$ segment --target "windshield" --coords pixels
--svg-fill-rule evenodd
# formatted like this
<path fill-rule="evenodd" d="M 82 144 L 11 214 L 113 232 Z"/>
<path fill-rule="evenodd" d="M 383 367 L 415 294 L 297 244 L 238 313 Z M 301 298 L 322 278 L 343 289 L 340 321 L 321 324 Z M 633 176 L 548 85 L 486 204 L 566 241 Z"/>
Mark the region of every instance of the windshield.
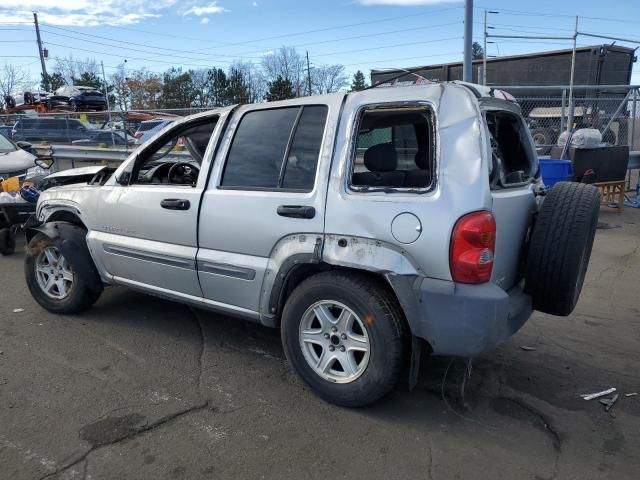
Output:
<path fill-rule="evenodd" d="M 5 135 L 0 134 L 0 153 L 7 153 L 12 152 L 17 150 L 14 144 L 4 136 Z"/>

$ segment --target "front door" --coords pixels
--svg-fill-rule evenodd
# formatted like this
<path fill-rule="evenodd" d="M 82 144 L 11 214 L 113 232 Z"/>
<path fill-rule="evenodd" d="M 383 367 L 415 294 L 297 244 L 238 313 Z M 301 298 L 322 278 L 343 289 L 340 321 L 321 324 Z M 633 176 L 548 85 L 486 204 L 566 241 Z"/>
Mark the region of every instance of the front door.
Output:
<path fill-rule="evenodd" d="M 119 183 L 102 187 L 97 209 L 96 229 L 89 234 L 89 240 L 95 256 L 115 282 L 162 293 L 201 297 L 202 293 L 199 285 L 196 266 L 198 210 L 205 185 L 215 144 L 228 110 L 176 125 L 172 129 L 143 148 L 131 163 L 116 173 Z"/>

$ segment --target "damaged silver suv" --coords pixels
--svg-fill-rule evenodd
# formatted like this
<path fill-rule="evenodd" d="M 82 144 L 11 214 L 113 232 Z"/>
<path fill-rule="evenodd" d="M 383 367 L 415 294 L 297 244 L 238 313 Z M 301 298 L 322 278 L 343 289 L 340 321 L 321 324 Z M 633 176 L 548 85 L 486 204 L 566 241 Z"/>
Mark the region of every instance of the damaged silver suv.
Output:
<path fill-rule="evenodd" d="M 504 92 L 464 83 L 436 83 L 302 98 L 287 101 L 227 107 L 195 115 L 167 127 L 129 157 L 117 170 L 99 166 L 59 172 L 48 179 L 54 186 L 41 194 L 35 220 L 27 232 L 26 280 L 35 299 L 49 312 L 74 313 L 92 306 L 106 285 L 120 285 L 281 329 L 284 351 L 293 369 L 320 397 L 342 406 L 369 405 L 390 391 L 405 372 L 414 381 L 420 354 L 474 356 L 505 341 L 521 327 L 534 309 L 556 315 L 569 315 L 578 300 L 592 248 L 600 201 L 594 186 L 564 182 L 547 191 L 541 182 L 535 149 L 517 103 Z"/>

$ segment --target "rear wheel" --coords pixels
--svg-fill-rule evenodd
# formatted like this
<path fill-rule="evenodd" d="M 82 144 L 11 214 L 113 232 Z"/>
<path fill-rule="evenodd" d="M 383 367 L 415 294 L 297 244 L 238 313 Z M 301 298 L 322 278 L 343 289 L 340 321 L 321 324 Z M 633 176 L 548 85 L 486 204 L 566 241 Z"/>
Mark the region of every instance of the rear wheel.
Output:
<path fill-rule="evenodd" d="M 76 313 L 90 308 L 99 297 L 101 292 L 97 292 L 89 288 L 61 253 L 57 246 L 52 243 L 49 238 L 38 232 L 29 243 L 25 260 L 25 274 L 27 285 L 33 297 L 43 308 L 54 313 Z"/>
<path fill-rule="evenodd" d="M 308 278 L 296 288 L 289 298 L 285 306 L 282 319 L 282 341 L 287 358 L 295 371 L 320 397 L 334 404 L 352 407 L 364 406 L 373 403 L 393 389 L 404 365 L 407 340 L 405 322 L 393 296 L 381 285 L 364 275 L 327 272 Z"/>
<path fill-rule="evenodd" d="M 526 290 L 532 297 L 534 309 L 553 315 L 566 316 L 570 314 L 577 304 L 586 274 L 594 240 L 600 204 L 599 191 L 591 185 L 571 182 L 559 182 L 551 189 L 545 198 L 532 233 L 528 253 L 526 280 Z"/>
<path fill-rule="evenodd" d="M 72 99 L 69 103 L 70 109 L 75 112 L 76 112 L 79 110 L 77 102 L 73 100 Z"/>

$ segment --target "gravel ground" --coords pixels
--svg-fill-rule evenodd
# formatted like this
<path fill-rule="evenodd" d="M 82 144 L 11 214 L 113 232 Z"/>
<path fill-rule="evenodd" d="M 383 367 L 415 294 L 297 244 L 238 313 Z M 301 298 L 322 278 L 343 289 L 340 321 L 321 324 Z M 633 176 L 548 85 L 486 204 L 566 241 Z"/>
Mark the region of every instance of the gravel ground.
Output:
<path fill-rule="evenodd" d="M 599 230 L 585 287 L 576 312 L 566 319 L 537 314 L 505 345 L 474 360 L 472 373 L 463 398 L 459 393 L 465 365 L 460 359 L 432 358 L 424 361 L 417 389 L 409 393 L 405 385 L 371 408 L 352 410 L 337 408 L 318 399 L 291 373 L 285 361 L 277 331 L 118 288 L 108 289 L 91 311 L 79 316 L 57 316 L 43 311 L 30 297 L 23 278 L 21 254 L 0 258 L 2 277 L 0 291 L 0 479 L 296 479 L 304 478 L 397 479 L 636 479 L 640 470 L 640 395 L 626 398 L 623 393 L 640 392 L 640 210 L 626 209 L 621 215 L 604 208 L 600 219 L 612 228 Z M 608 414 L 597 400 L 583 401 L 578 394 L 600 390 L 614 385 L 623 395 Z"/>

